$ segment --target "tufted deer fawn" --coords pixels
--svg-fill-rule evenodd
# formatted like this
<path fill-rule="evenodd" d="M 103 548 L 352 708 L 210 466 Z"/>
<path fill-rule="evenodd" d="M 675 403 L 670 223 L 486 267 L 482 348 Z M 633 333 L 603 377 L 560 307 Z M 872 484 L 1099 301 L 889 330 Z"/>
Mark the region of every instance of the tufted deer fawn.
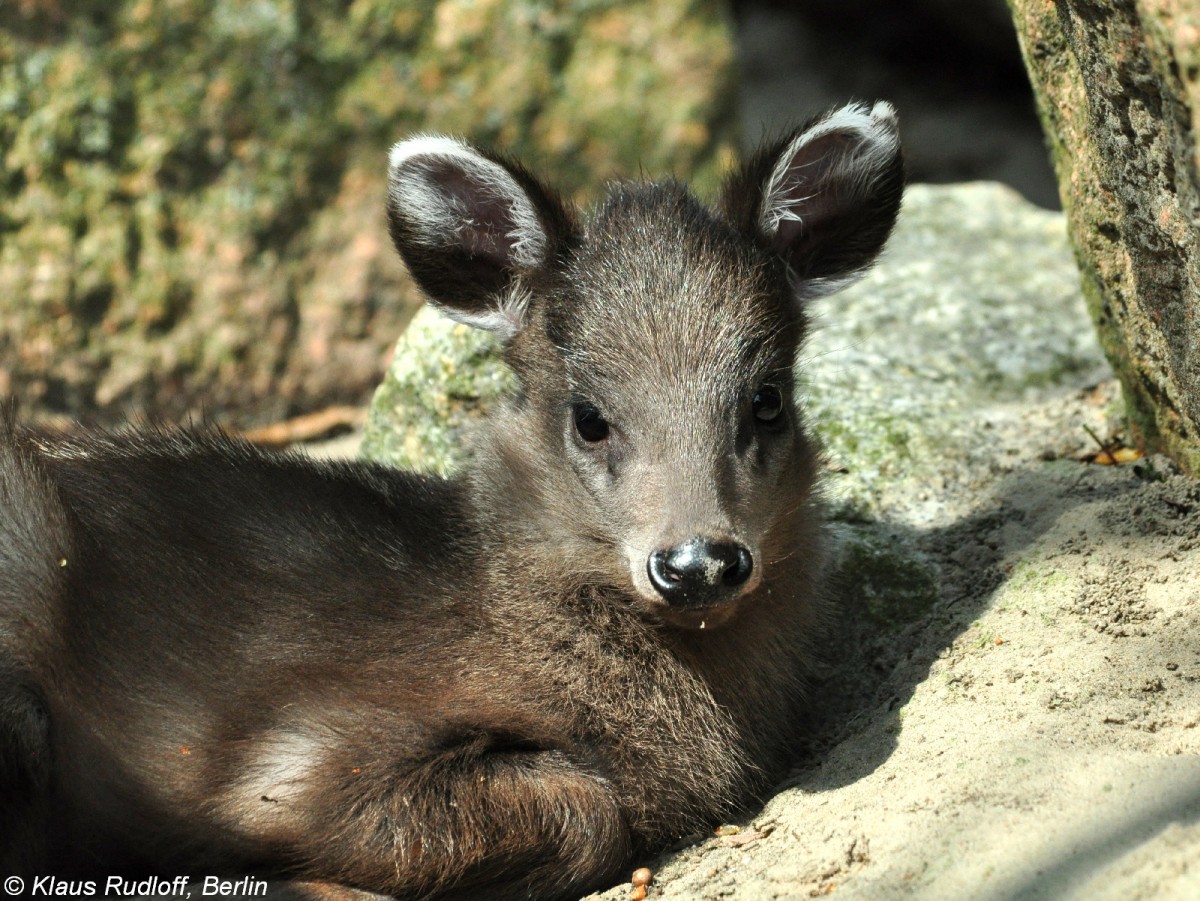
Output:
<path fill-rule="evenodd" d="M 325 463 L 263 451 L 219 434 L 156 430 L 54 438 L 32 435 L 0 416 L 0 804 L 0 875 L 247 874 L 328 882 L 395 896 L 566 897 L 612 881 L 632 860 L 749 802 L 786 766 L 822 621 L 822 528 L 813 495 L 817 455 L 799 414 L 792 369 L 806 326 L 805 301 L 848 284 L 873 262 L 893 226 L 902 193 L 902 169 L 894 110 L 883 103 L 841 107 L 764 149 L 728 181 L 714 210 L 673 182 L 613 185 L 599 207 L 580 217 L 521 166 L 448 137 L 420 137 L 397 144 L 390 156 L 388 211 L 391 236 L 418 285 L 446 315 L 502 335 L 522 390 L 483 427 L 470 471 L 448 481 L 361 463 Z"/>

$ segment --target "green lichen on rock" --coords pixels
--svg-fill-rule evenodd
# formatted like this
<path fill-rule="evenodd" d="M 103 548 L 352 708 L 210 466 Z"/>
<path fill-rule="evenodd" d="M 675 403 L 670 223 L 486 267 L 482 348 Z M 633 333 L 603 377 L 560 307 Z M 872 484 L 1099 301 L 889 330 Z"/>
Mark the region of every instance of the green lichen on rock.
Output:
<path fill-rule="evenodd" d="M 460 468 L 469 455 L 471 425 L 516 388 L 514 375 L 500 358 L 500 342 L 491 334 L 444 318 L 429 306 L 418 313 L 398 343 L 392 366 L 374 397 L 360 452 L 364 457 L 411 470 L 447 475 Z"/>
<path fill-rule="evenodd" d="M 838 508 L 847 519 L 872 518 L 888 511 L 894 499 L 940 494 L 945 473 L 990 455 L 980 412 L 1017 401 L 1027 401 L 1107 375 L 1105 361 L 1088 322 L 1062 215 L 1035 208 L 1010 189 L 994 183 L 948 186 L 915 185 L 907 191 L 899 223 L 879 265 L 859 284 L 814 306 L 818 325 L 798 367 L 809 397 L 809 416 L 839 471 L 830 481 Z"/>
<path fill-rule="evenodd" d="M 320 6 L 291 0 L 83 0 L 68 4 L 29 0 L 0 11 L 0 378 L 0 391 L 33 408 L 116 419 L 138 409 L 173 418 L 202 408 L 259 420 L 330 402 L 361 399 L 378 382 L 386 352 L 420 301 L 388 246 L 382 212 L 387 146 L 416 131 L 454 132 L 518 155 L 580 200 L 604 178 L 668 170 L 709 184 L 730 155 L 733 49 L 724 6 L 698 0 L 621 3 L 611 0 L 418 0 L 400 5 L 379 0 Z"/>

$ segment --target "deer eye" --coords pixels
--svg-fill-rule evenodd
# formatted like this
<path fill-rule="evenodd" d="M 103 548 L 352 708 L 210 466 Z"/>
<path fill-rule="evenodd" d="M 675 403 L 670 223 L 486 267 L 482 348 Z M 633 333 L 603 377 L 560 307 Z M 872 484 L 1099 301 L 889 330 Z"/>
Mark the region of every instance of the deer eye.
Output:
<path fill-rule="evenodd" d="M 752 401 L 752 410 L 756 419 L 765 423 L 773 422 L 779 417 L 783 407 L 783 400 L 781 392 L 775 385 L 764 383 L 755 394 Z"/>
<path fill-rule="evenodd" d="M 572 408 L 575 430 L 583 441 L 590 443 L 596 443 L 606 440 L 609 436 L 609 424 L 594 405 L 586 403 L 579 403 Z"/>

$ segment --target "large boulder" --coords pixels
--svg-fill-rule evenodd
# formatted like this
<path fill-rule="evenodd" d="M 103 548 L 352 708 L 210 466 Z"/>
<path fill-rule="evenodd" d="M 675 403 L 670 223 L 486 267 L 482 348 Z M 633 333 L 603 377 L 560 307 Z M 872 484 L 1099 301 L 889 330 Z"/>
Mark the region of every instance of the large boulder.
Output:
<path fill-rule="evenodd" d="M 818 326 L 798 371 L 809 384 L 811 416 L 833 462 L 832 489 L 845 518 L 853 520 L 902 515 L 931 522 L 963 511 L 942 507 L 995 472 L 990 435 L 1019 403 L 1034 403 L 1068 387 L 1094 383 L 1110 374 L 1088 322 L 1061 214 L 1038 209 L 1010 189 L 992 182 L 949 186 L 914 185 L 907 191 L 900 221 L 881 262 L 862 282 L 818 307 Z"/>
<path fill-rule="evenodd" d="M 170 418 L 201 411 L 240 421 L 274 417 L 327 403 L 365 400 L 382 375 L 391 344 L 420 302 L 388 245 L 382 213 L 387 146 L 405 133 L 427 129 L 460 133 L 518 155 L 554 177 L 577 200 L 604 178 L 668 169 L 712 183 L 731 146 L 732 42 L 721 4 L 602 1 L 559 5 L 491 0 L 367 0 L 326 6 L 271 0 L 249 4 L 200 0 L 83 0 L 69 4 L 32 1 L 4 5 L 0 20 L 0 393 L 14 396 L 22 408 L 114 421 L 136 410 Z"/>
<path fill-rule="evenodd" d="M 1123 387 L 1133 437 L 1145 450 L 1165 452 L 1193 476 L 1200 477 L 1200 146 L 1195 139 L 1200 123 L 1200 19 L 1194 3 L 1133 0 L 1009 0 L 1049 145 L 1091 314 L 1106 352 Z"/>

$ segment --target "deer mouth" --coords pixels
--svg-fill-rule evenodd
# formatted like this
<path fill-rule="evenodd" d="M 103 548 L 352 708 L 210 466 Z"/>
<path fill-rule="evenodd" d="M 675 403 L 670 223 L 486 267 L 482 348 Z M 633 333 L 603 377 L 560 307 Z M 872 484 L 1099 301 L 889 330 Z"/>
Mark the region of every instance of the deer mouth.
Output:
<path fill-rule="evenodd" d="M 736 617 L 741 605 L 737 599 L 703 608 L 683 609 L 676 609 L 668 606 L 658 611 L 658 616 L 665 624 L 682 630 L 695 631 L 704 631 L 721 629 Z"/>

